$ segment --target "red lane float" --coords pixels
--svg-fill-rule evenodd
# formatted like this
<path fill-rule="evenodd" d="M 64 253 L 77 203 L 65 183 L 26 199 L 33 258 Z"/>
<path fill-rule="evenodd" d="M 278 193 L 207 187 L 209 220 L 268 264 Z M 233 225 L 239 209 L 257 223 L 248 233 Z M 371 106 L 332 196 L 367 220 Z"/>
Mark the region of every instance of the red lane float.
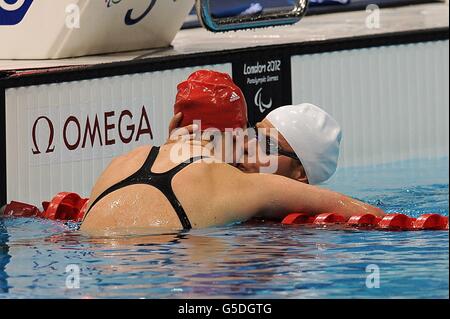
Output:
<path fill-rule="evenodd" d="M 33 217 L 63 221 L 75 221 L 77 222 L 82 221 L 84 215 L 87 208 L 88 199 L 81 198 L 77 193 L 62 192 L 57 194 L 50 202 L 42 202 L 43 210 L 42 212 L 35 206 L 23 203 L 16 202 L 12 202 L 5 207 L 4 214 L 5 216 L 18 217 Z"/>
<path fill-rule="evenodd" d="M 332 213 L 327 213 L 316 216 L 313 223 L 317 225 L 339 224 L 344 223 L 348 220 L 344 217 L 344 216 Z"/>
<path fill-rule="evenodd" d="M 448 217 L 443 216 L 436 214 L 426 214 L 421 216 L 413 223 L 413 227 L 414 229 L 423 230 L 431 230 L 436 229 L 440 230 L 444 229 L 448 229 L 448 224 L 449 222 Z"/>
<path fill-rule="evenodd" d="M 314 216 L 303 213 L 295 213 L 287 215 L 283 220 L 281 224 L 288 225 L 340 225 L 345 227 L 371 229 L 388 230 L 449 230 L 449 221 L 448 217 L 437 214 L 425 214 L 416 219 L 403 214 L 389 214 L 381 218 L 371 214 L 354 215 L 349 218 L 333 213 L 327 213 Z M 22 217 L 32 217 L 63 221 L 74 221 L 78 222 L 82 221 L 87 210 L 89 202 L 87 198 L 82 198 L 76 193 L 63 192 L 58 194 L 49 202 L 43 202 L 42 205 L 44 209 L 41 211 L 35 206 L 14 201 L 4 207 L 3 216 Z"/>
<path fill-rule="evenodd" d="M 348 219 L 341 215 L 333 213 L 322 214 L 315 216 L 311 216 L 307 214 L 299 213 L 295 213 L 287 216 L 283 219 L 282 224 L 287 225 L 332 225 L 332 224 L 345 226 L 344 227 L 369 229 L 388 230 L 399 230 L 403 231 L 414 230 L 448 230 L 449 224 L 448 217 L 435 214 L 425 214 L 416 219 L 403 214 L 389 214 L 381 218 L 371 214 L 365 214 L 352 216 Z"/>
<path fill-rule="evenodd" d="M 41 214 L 40 210 L 36 207 L 31 205 L 19 202 L 13 201 L 11 203 L 5 206 L 3 214 L 4 216 L 25 217 L 39 217 Z"/>
<path fill-rule="evenodd" d="M 297 224 L 295 225 L 302 224 L 310 224 L 314 222 L 315 216 L 307 215 L 309 214 L 299 213 L 294 213 L 287 216 L 283 219 L 282 224 L 289 225 L 290 225 Z"/>
<path fill-rule="evenodd" d="M 43 214 L 43 218 L 54 220 L 67 220 L 80 221 L 80 213 L 83 207 L 89 199 L 84 199 L 75 193 L 63 192 L 58 194 L 49 202 L 43 202 L 44 211 Z"/>
<path fill-rule="evenodd" d="M 409 230 L 413 229 L 413 224 L 415 220 L 415 219 L 403 214 L 391 214 L 384 216 L 384 217 L 378 224 L 378 228 L 382 229 L 395 230 Z"/>
<path fill-rule="evenodd" d="M 77 217 L 77 221 L 81 221 L 83 220 L 86 213 L 88 209 L 89 205 L 89 199 L 87 199 L 84 204 L 80 210 L 78 215 Z"/>
<path fill-rule="evenodd" d="M 365 214 L 361 215 L 357 215 L 353 216 L 348 220 L 347 225 L 354 227 L 367 227 L 371 228 L 376 227 L 381 220 L 381 218 L 371 214 Z"/>

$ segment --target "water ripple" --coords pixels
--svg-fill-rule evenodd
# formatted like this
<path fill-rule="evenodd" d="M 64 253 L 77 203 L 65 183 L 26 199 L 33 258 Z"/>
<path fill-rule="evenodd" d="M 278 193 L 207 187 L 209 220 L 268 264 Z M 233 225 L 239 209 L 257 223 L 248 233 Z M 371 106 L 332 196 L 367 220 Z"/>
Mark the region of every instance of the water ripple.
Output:
<path fill-rule="evenodd" d="M 396 232 L 320 229 L 300 227 L 287 227 L 275 224 L 238 225 L 162 235 L 93 238 L 85 237 L 77 231 L 77 225 L 30 219 L 0 219 L 0 298 L 264 298 L 449 298 L 449 231 Z M 337 176 L 339 183 L 328 185 L 393 212 L 398 211 L 414 216 L 427 212 L 436 212 L 448 215 L 448 181 L 442 180 L 441 173 L 425 174 L 426 166 L 421 165 L 422 178 L 407 169 L 383 168 L 383 172 L 364 169 L 363 174 L 356 169 L 360 186 L 356 191 L 353 175 L 348 172 Z M 67 265 L 77 265 L 81 272 L 80 289 L 66 289 Z M 380 288 L 370 290 L 366 285 L 368 265 L 377 265 L 380 276 Z"/>

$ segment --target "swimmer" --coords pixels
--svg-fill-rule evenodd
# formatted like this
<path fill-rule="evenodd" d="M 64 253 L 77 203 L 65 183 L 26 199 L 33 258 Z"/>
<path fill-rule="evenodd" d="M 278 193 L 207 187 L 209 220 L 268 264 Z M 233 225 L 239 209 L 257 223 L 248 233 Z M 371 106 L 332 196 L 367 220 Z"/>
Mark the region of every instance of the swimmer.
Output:
<path fill-rule="evenodd" d="M 192 143 L 192 140 L 170 140 L 160 147 L 143 146 L 113 160 L 97 181 L 91 193 L 90 204 L 80 230 L 87 232 L 106 232 L 120 230 L 131 232 L 135 229 L 156 228 L 164 230 L 200 228 L 224 225 L 248 220 L 256 216 L 280 220 L 291 212 L 303 212 L 313 215 L 329 212 L 350 216 L 365 213 L 383 216 L 384 212 L 377 208 L 335 192 L 323 189 L 282 176 L 267 174 L 246 174 L 235 167 L 220 161 L 216 153 L 211 153 L 209 145 L 224 136 L 232 128 L 235 140 L 247 125 L 247 107 L 242 92 L 232 81 L 229 75 L 211 71 L 203 70 L 194 73 L 184 82 L 179 85 L 175 108 L 177 112 L 182 111 L 184 118 L 201 120 L 201 132 L 206 131 L 210 128 L 219 128 L 219 135 L 204 138 L 198 143 Z M 184 147 L 191 152 L 178 152 L 180 146 Z M 208 151 L 210 156 L 202 158 Z"/>
<path fill-rule="evenodd" d="M 339 124 L 325 111 L 310 103 L 302 103 L 304 104 L 284 106 L 274 110 L 265 118 L 254 126 L 249 128 L 247 138 L 244 145 L 244 150 L 241 158 L 236 165 L 241 171 L 248 173 L 259 173 L 268 163 L 268 157 L 277 157 L 277 169 L 274 174 L 288 177 L 301 182 L 316 185 L 326 181 L 336 172 L 342 134 Z M 178 136 L 182 133 L 193 133 L 193 128 L 192 124 L 181 129 L 183 114 L 178 112 L 172 119 L 169 126 L 172 138 Z"/>
<path fill-rule="evenodd" d="M 267 152 L 262 155 L 276 156 L 278 160 L 278 169 L 276 174 L 291 178 L 301 182 L 316 185 L 328 180 L 336 171 L 342 135 L 340 126 L 329 114 L 313 104 L 303 103 L 304 104 L 286 106 L 276 109 L 254 127 L 256 138 L 251 139 L 246 145 L 244 157 L 246 157 L 239 166 L 243 172 L 259 172 L 261 164 L 257 155 L 252 150 L 262 148 L 254 147 L 252 143 L 260 144 L 265 143 Z"/>

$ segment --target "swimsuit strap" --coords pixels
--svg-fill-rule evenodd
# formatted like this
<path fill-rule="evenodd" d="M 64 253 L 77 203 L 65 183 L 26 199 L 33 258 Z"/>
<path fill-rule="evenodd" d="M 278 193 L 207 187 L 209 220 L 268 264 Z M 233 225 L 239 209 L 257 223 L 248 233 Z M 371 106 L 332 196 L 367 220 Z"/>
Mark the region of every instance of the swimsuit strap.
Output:
<path fill-rule="evenodd" d="M 103 192 L 93 203 L 85 215 L 84 220 L 93 207 L 103 198 L 113 192 L 128 186 L 140 184 L 153 186 L 162 192 L 171 204 L 177 214 L 184 229 L 191 229 L 192 226 L 184 209 L 175 194 L 172 187 L 172 181 L 176 174 L 191 164 L 203 158 L 200 156 L 192 158 L 178 165 L 172 169 L 164 173 L 152 173 L 152 168 L 160 151 L 160 147 L 153 147 L 150 152 L 146 160 L 142 166 L 137 172 L 120 182 L 112 186 Z"/>

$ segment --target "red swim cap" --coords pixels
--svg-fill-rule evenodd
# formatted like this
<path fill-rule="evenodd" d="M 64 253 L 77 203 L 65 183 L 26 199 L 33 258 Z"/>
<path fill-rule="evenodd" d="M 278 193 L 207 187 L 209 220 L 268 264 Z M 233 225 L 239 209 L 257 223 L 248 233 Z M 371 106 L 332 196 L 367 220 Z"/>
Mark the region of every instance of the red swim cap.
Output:
<path fill-rule="evenodd" d="M 175 104 L 175 114 L 182 112 L 184 117 L 180 126 L 185 126 L 193 124 L 194 120 L 201 120 L 201 130 L 203 131 L 209 128 L 215 128 L 223 132 L 227 128 L 242 128 L 246 126 L 247 122 L 247 106 L 244 95 L 238 86 L 232 81 L 231 77 L 227 74 L 209 70 L 200 70 L 190 75 L 188 79 L 178 85 L 178 91 Z"/>

